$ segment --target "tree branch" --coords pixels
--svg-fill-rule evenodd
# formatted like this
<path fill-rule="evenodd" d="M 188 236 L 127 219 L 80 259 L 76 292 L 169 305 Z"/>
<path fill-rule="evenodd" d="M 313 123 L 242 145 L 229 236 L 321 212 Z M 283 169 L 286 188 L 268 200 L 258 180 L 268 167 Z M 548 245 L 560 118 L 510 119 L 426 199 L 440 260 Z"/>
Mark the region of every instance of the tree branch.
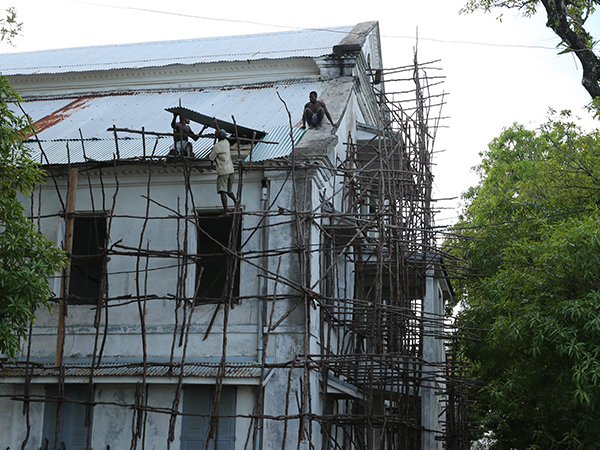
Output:
<path fill-rule="evenodd" d="M 593 41 L 591 36 L 585 29 L 583 25 L 591 9 L 591 4 L 585 6 L 585 8 L 579 8 L 571 2 L 566 2 L 563 0 L 541 0 L 548 16 L 547 26 L 553 30 L 561 39 L 569 51 L 573 51 L 581 63 L 583 70 L 582 84 L 593 99 L 600 97 L 600 86 L 598 74 L 598 58 L 593 51 L 592 46 Z M 581 9 L 585 9 L 585 17 L 584 19 Z"/>

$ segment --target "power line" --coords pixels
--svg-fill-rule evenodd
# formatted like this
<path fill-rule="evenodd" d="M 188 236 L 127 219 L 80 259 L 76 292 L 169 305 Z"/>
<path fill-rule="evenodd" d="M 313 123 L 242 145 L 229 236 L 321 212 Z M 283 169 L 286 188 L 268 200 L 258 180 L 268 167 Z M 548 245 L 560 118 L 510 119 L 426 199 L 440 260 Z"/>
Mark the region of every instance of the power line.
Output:
<path fill-rule="evenodd" d="M 227 19 L 189 14 L 169 11 L 156 10 L 147 8 L 127 6 L 109 5 L 79 0 L 63 0 L 73 3 L 109 8 L 148 12 L 155 14 L 161 14 L 203 20 L 234 23 L 239 23 L 283 29 L 304 30 L 316 30 L 325 31 L 347 35 L 352 33 L 345 31 L 326 28 L 310 28 L 285 25 L 279 25 L 268 23 L 237 19 Z M 537 45 L 509 44 L 504 44 L 481 42 L 471 41 L 449 40 L 409 36 L 380 34 L 380 38 L 421 40 L 449 44 L 472 45 L 495 47 L 556 50 L 556 47 L 552 47 Z"/>

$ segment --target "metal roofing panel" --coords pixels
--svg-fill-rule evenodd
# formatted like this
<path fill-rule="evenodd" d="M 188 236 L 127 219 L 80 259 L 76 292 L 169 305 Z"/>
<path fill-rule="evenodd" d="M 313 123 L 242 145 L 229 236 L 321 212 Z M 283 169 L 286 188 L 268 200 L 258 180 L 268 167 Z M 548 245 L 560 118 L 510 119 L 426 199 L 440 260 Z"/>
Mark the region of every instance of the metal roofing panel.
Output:
<path fill-rule="evenodd" d="M 292 141 L 290 137 L 290 128 L 283 126 L 271 128 L 264 139 L 273 142 L 279 142 L 275 145 L 261 142 L 254 147 L 250 155 L 247 156 L 245 160 L 247 162 L 251 161 L 256 162 L 262 161 L 270 159 L 274 159 L 290 155 L 292 151 Z M 307 130 L 295 127 L 292 130 L 294 145 L 298 144 Z"/>
<path fill-rule="evenodd" d="M 159 67 L 178 64 L 189 65 L 225 61 L 244 61 L 266 59 L 280 59 L 292 57 L 319 57 L 332 53 L 332 47 L 340 42 L 353 27 L 345 26 L 331 28 L 298 30 L 282 32 L 240 36 L 218 37 L 183 40 L 84 47 L 28 52 L 0 54 L 0 66 L 4 75 L 27 75 L 154 67 Z"/>
<path fill-rule="evenodd" d="M 193 90 L 174 92 L 133 93 L 114 95 L 103 95 L 50 99 L 33 99 L 22 102 L 23 109 L 38 123 L 39 130 L 38 135 L 48 160 L 43 160 L 37 143 L 29 142 L 36 160 L 44 163 L 63 164 L 69 162 L 84 162 L 85 158 L 104 161 L 113 159 L 116 151 L 112 127 L 170 133 L 172 115 L 165 111 L 165 107 L 181 104 L 203 114 L 229 120 L 233 117 L 238 125 L 269 132 L 265 140 L 279 142 L 279 145 L 259 143 L 254 149 L 253 162 L 289 155 L 291 151 L 291 142 L 288 137 L 290 117 L 295 127 L 301 123 L 302 112 L 310 91 L 322 92 L 326 82 L 307 81 L 256 85 L 230 89 Z M 123 159 L 143 156 L 141 135 L 119 132 L 119 157 Z M 165 155 L 172 143 L 169 137 L 158 139 L 149 135 L 146 139 L 146 154 Z M 207 157 L 213 142 L 211 138 L 201 138 L 193 144 L 196 157 Z M 296 144 L 303 134 L 302 130 L 294 129 L 294 137 Z M 192 129 L 196 132 L 201 131 L 199 125 L 192 123 Z M 84 139 L 84 149 L 79 139 L 82 135 Z"/>
<path fill-rule="evenodd" d="M 32 142 L 28 144 L 32 150 L 34 159 L 43 164 L 49 163 L 54 164 L 80 163 L 91 160 L 100 161 L 107 161 L 117 158 L 117 151 L 114 139 L 104 139 L 102 140 L 83 140 L 83 146 L 81 140 L 59 141 L 40 141 L 45 155 L 41 152 L 37 143 Z M 119 150 L 118 159 L 129 159 L 144 156 L 143 143 L 141 138 L 118 139 Z M 165 156 L 173 142 L 172 138 L 158 138 L 150 136 L 146 139 L 146 156 Z M 212 145 L 212 140 L 206 139 L 204 147 L 209 149 Z M 195 148 L 195 151 L 204 150 Z"/>
<path fill-rule="evenodd" d="M 254 85 L 236 88 L 180 91 L 172 92 L 150 92 L 49 99 L 33 99 L 22 102 L 23 109 L 42 127 L 37 136 L 43 140 L 80 139 L 80 130 L 84 138 L 108 139 L 113 137 L 112 132 L 106 130 L 114 125 L 118 127 L 139 130 L 170 133 L 172 116 L 164 108 L 180 105 L 207 115 L 231 121 L 232 115 L 238 124 L 252 129 L 263 130 L 289 124 L 289 120 L 286 105 L 290 112 L 293 124 L 298 125 L 301 121 L 303 108 L 311 91 L 321 92 L 326 82 L 316 81 L 300 82 L 276 83 Z M 197 132 L 201 129 L 198 125 L 192 124 L 192 129 Z"/>
<path fill-rule="evenodd" d="M 217 127 L 227 133 L 240 137 L 251 138 L 262 139 L 266 133 L 262 130 L 256 130 L 248 128 L 238 124 L 223 120 L 222 118 L 217 118 Z M 185 118 L 198 124 L 201 125 L 215 128 L 213 120 L 213 117 L 208 116 L 184 107 L 175 107 L 173 108 L 166 108 L 167 111 Z"/>
<path fill-rule="evenodd" d="M 84 140 L 54 141 L 40 141 L 44 153 L 43 155 L 36 141 L 28 144 L 32 150 L 34 159 L 43 164 L 49 163 L 54 164 L 80 163 L 91 160 L 100 161 L 109 161 L 117 157 L 114 139 L 97 139 L 93 140 Z M 275 127 L 268 130 L 264 140 L 271 142 L 277 142 L 277 144 L 267 144 L 260 141 L 254 148 L 252 154 L 252 161 L 256 162 L 288 156 L 293 151 L 289 134 L 291 129 L 287 127 Z M 119 159 L 132 159 L 144 156 L 144 145 L 141 138 L 120 138 L 118 142 L 119 148 Z M 172 144 L 172 138 L 148 136 L 146 140 L 146 156 L 166 156 Z M 213 146 L 213 138 L 208 139 L 200 139 L 192 144 L 195 158 L 207 158 Z M 299 128 L 293 128 L 294 143 L 296 146 L 307 131 Z M 245 161 L 251 161 L 248 156 Z"/>
<path fill-rule="evenodd" d="M 107 377 L 126 376 L 141 377 L 144 373 L 143 363 L 126 363 L 124 364 L 106 364 L 94 369 L 94 377 Z M 261 374 L 261 368 L 255 363 L 229 363 L 225 365 L 224 377 L 229 378 L 258 378 Z M 184 367 L 184 377 L 209 378 L 216 378 L 219 373 L 219 363 L 187 363 Z M 177 366 L 172 367 L 166 364 L 155 364 L 149 363 L 146 368 L 146 377 L 178 377 L 181 372 L 181 367 Z M 89 377 L 91 372 L 91 364 L 64 364 L 64 377 Z M 60 368 L 49 365 L 44 366 L 37 364 L 29 367 L 30 374 L 34 377 L 59 377 Z M 6 364 L 0 370 L 0 378 L 25 377 L 25 368 L 23 364 L 16 365 Z"/>

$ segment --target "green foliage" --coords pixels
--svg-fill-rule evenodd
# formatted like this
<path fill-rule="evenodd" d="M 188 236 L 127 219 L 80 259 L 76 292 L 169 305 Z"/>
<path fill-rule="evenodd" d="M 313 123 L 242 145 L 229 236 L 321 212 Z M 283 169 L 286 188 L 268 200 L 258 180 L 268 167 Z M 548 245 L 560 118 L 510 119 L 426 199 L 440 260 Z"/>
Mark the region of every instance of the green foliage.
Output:
<path fill-rule="evenodd" d="M 472 270 L 457 286 L 463 308 L 460 315 L 463 324 L 478 336 L 478 341 L 465 341 L 463 352 L 472 363 L 472 376 L 484 383 L 478 397 L 483 419 L 483 430 L 493 432 L 493 449 L 578 449 L 595 448 L 600 440 L 597 418 L 600 408 L 600 138 L 599 132 L 583 133 L 564 111 L 559 118 L 554 117 L 538 130 L 533 131 L 516 124 L 506 130 L 490 144 L 478 169 L 482 181 L 465 195 L 467 203 L 464 214 L 456 228 L 457 237 L 448 243 L 448 250 L 468 264 Z"/>
<path fill-rule="evenodd" d="M 52 294 L 47 279 L 62 268 L 65 258 L 64 253 L 45 237 L 37 232 L 31 221 L 27 218 L 24 208 L 18 199 L 18 194 L 30 195 L 36 185 L 42 180 L 43 172 L 33 160 L 28 149 L 24 146 L 23 140 L 34 130 L 28 118 L 14 113 L 9 107 L 10 102 L 20 99 L 6 77 L 0 75 L 0 351 L 13 359 L 20 346 L 20 339 L 25 337 L 28 323 L 34 319 L 34 313 L 39 305 L 49 306 L 48 301 Z"/>
<path fill-rule="evenodd" d="M 517 9 L 526 17 L 531 17 L 536 11 L 540 0 L 469 0 L 465 6 L 461 9 L 460 13 L 472 13 L 478 10 L 482 10 L 486 12 L 490 12 L 494 9 L 510 9 L 512 8 Z"/>
<path fill-rule="evenodd" d="M 12 40 L 16 37 L 19 36 L 22 30 L 22 23 L 17 21 L 17 15 L 15 10 L 12 6 L 6 9 L 6 18 L 0 19 L 0 41 L 6 41 L 12 44 Z"/>

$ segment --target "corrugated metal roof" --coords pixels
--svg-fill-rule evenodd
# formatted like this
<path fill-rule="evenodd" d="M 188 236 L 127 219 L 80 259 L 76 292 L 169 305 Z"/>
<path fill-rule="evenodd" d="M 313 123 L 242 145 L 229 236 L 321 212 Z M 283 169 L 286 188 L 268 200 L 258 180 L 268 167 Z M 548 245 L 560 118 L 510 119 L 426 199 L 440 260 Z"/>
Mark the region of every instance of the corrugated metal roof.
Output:
<path fill-rule="evenodd" d="M 28 99 L 21 104 L 32 119 L 40 124 L 39 140 L 80 139 L 80 129 L 84 139 L 109 139 L 113 137 L 112 132 L 106 130 L 113 126 L 131 129 L 170 133 L 172 115 L 164 109 L 180 105 L 209 116 L 231 121 L 233 116 L 238 124 L 252 129 L 263 130 L 289 124 L 289 119 L 285 106 L 279 96 L 285 101 L 292 117 L 292 123 L 296 125 L 301 122 L 303 107 L 312 91 L 322 92 L 326 82 L 314 81 L 261 84 L 232 88 L 162 92 L 151 92 L 44 99 Z M 200 125 L 192 123 L 192 129 L 197 132 L 201 129 Z"/>
<path fill-rule="evenodd" d="M 27 145 L 32 149 L 34 159 L 42 164 L 58 164 L 79 163 L 92 160 L 97 161 L 109 161 L 116 158 L 123 159 L 132 159 L 144 156 L 144 146 L 142 138 L 120 138 L 118 142 L 120 154 L 116 155 L 116 148 L 114 139 L 108 139 L 82 140 L 40 141 L 44 154 L 43 156 L 37 142 L 31 142 Z M 249 156 L 244 160 L 256 162 L 283 157 L 291 154 L 292 149 L 289 126 L 285 127 L 274 127 L 268 130 L 264 140 L 276 144 L 260 142 L 254 147 L 251 160 Z M 172 137 L 163 137 L 147 136 L 146 141 L 146 149 L 145 156 L 166 156 L 173 142 Z M 192 141 L 195 158 L 207 158 L 213 146 L 213 138 Z M 307 130 L 293 127 L 294 145 L 298 144 Z"/>
<path fill-rule="evenodd" d="M 177 64 L 188 65 L 224 61 L 242 61 L 296 57 L 319 57 L 332 53 L 332 47 L 341 41 L 353 26 L 344 26 L 321 29 L 311 29 L 240 36 L 218 37 L 183 40 L 97 46 L 16 53 L 0 54 L 0 66 L 3 75 L 25 75 L 155 67 L 160 67 Z"/>
<path fill-rule="evenodd" d="M 83 146 L 81 140 L 59 141 L 40 141 L 46 156 L 43 156 L 38 144 L 33 142 L 27 143 L 33 152 L 34 159 L 43 164 L 56 164 L 79 163 L 91 160 L 100 161 L 108 161 L 117 157 L 114 139 L 103 139 L 101 140 L 83 140 Z M 130 139 L 119 139 L 119 159 L 129 159 L 144 156 L 142 138 L 132 138 Z M 173 138 L 158 138 L 150 136 L 146 139 L 146 156 L 165 156 L 173 142 Z M 212 139 L 202 140 L 203 152 L 212 147 Z M 201 149 L 194 148 L 195 152 Z"/>
<path fill-rule="evenodd" d="M 275 127 L 270 130 L 265 138 L 266 141 L 277 142 L 279 143 L 276 145 L 260 142 L 254 147 L 250 155 L 247 156 L 245 160 L 247 162 L 251 161 L 258 162 L 270 159 L 274 159 L 290 155 L 292 151 L 292 141 L 290 137 L 290 127 L 281 126 L 279 127 Z M 298 144 L 307 130 L 295 127 L 292 130 L 294 145 Z"/>
<path fill-rule="evenodd" d="M 300 125 L 303 108 L 311 91 L 322 92 L 326 82 L 316 81 L 253 85 L 232 89 L 193 90 L 174 92 L 149 92 L 47 99 L 30 99 L 21 103 L 24 109 L 38 125 L 38 135 L 48 160 L 41 159 L 41 153 L 36 142 L 29 142 L 37 162 L 59 164 L 83 162 L 87 159 L 102 161 L 112 160 L 116 151 L 112 126 L 133 130 L 145 130 L 151 132 L 170 133 L 172 115 L 165 108 L 180 104 L 203 114 L 231 121 L 233 116 L 237 124 L 255 129 L 264 130 L 269 134 L 263 140 L 280 143 L 276 145 L 259 143 L 254 149 L 252 161 L 260 161 L 289 155 L 291 151 L 291 142 L 289 138 L 289 119 L 286 107 L 290 111 L 292 124 Z M 119 155 L 121 159 L 143 156 L 143 146 L 140 134 L 119 132 Z M 171 138 L 157 138 L 147 134 L 146 141 L 146 155 L 165 156 L 171 144 Z M 201 158 L 206 157 L 213 144 L 213 139 L 201 138 L 193 144 L 195 156 Z M 294 129 L 294 138 L 296 145 L 304 134 L 303 130 Z M 192 130 L 198 133 L 201 125 L 191 122 Z M 81 134 L 84 139 L 83 148 L 80 138 Z M 207 133 L 215 131 L 208 128 Z"/>
<path fill-rule="evenodd" d="M 94 377 L 116 377 L 120 376 L 135 377 L 141 377 L 144 373 L 143 363 L 127 363 L 125 364 L 105 364 L 98 368 L 94 368 Z M 261 368 L 255 363 L 227 363 L 224 374 L 226 378 L 258 378 L 261 374 Z M 219 370 L 219 363 L 186 363 L 184 370 L 184 377 L 209 378 L 217 377 Z M 146 377 L 178 377 L 182 371 L 180 366 L 171 367 L 166 364 L 155 365 L 147 364 L 146 371 Z M 89 377 L 91 372 L 90 364 L 65 364 L 64 369 L 64 377 Z M 33 377 L 59 377 L 60 368 L 49 365 L 43 366 L 36 364 L 29 367 L 30 373 Z M 0 370 L 0 378 L 25 377 L 25 368 L 24 364 L 16 365 L 5 364 Z"/>

